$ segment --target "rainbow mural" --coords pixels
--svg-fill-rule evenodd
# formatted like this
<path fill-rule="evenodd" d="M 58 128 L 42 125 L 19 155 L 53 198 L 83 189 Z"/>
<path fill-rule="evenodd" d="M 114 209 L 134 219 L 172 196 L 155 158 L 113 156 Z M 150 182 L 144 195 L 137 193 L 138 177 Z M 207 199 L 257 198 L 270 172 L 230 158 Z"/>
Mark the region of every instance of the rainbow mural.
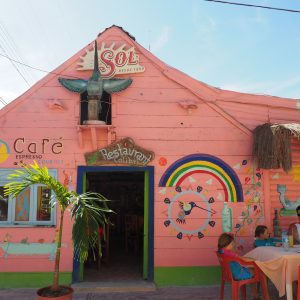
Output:
<path fill-rule="evenodd" d="M 159 186 L 171 187 L 176 186 L 180 186 L 183 181 L 190 176 L 196 173 L 202 173 L 211 175 L 213 177 L 220 183 L 224 190 L 225 196 L 225 202 L 244 202 L 242 186 L 238 177 L 234 171 L 230 166 L 220 159 L 214 156 L 206 154 L 193 154 L 184 157 L 178 160 L 171 165 L 166 171 L 163 175 L 159 183 Z"/>

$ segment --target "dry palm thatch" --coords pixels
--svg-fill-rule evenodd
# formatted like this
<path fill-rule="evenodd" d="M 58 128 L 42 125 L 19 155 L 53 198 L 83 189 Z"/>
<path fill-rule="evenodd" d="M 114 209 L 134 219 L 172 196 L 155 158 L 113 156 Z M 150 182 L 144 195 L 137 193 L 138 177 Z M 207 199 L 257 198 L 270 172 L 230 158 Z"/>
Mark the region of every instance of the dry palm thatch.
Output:
<path fill-rule="evenodd" d="M 253 132 L 254 136 L 253 151 L 253 155 L 258 167 L 264 169 L 276 169 L 281 167 L 285 172 L 290 171 L 292 167 L 291 146 L 291 136 L 295 136 L 300 139 L 300 124 L 271 124 L 267 123 L 256 127 Z"/>

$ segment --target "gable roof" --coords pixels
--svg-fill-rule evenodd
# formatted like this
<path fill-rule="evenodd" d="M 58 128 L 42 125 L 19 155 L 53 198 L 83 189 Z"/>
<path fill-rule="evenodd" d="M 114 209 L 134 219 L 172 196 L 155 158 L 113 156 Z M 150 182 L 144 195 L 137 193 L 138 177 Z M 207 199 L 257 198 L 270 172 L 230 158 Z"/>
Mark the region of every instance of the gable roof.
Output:
<path fill-rule="evenodd" d="M 284 119 L 285 123 L 292 122 L 300 122 L 300 115 L 297 104 L 300 108 L 300 103 L 292 99 L 263 95 L 257 95 L 224 90 L 209 85 L 195 79 L 163 62 L 135 41 L 135 38 L 120 26 L 113 25 L 98 34 L 97 40 L 104 40 L 110 36 L 118 36 L 130 44 L 134 44 L 134 47 L 153 63 L 162 74 L 171 80 L 184 87 L 199 98 L 199 101 L 203 101 L 209 106 L 245 133 L 251 136 L 253 128 L 260 124 L 268 122 L 280 123 Z M 34 92 L 58 75 L 69 76 L 66 71 L 70 65 L 75 64 L 79 57 L 84 55 L 86 47 L 91 47 L 93 41 L 78 52 L 69 59 L 39 81 L 23 94 L 0 110 L 0 117 L 7 113 L 16 106 L 21 104 Z"/>

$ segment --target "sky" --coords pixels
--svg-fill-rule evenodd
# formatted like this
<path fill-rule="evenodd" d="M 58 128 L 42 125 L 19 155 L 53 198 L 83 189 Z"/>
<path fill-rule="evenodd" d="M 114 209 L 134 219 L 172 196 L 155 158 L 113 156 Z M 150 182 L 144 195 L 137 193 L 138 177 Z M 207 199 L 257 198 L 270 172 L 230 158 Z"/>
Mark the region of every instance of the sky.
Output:
<path fill-rule="evenodd" d="M 136 41 L 166 63 L 207 84 L 224 89 L 257 94 L 265 94 L 296 99 L 300 98 L 300 13 L 292 13 L 265 9 L 236 6 L 198 0 L 84 0 L 0 0 L 0 96 L 5 102 L 9 103 L 27 90 L 48 73 L 34 70 L 18 63 L 12 63 L 6 56 L 35 68 L 41 69 L 49 72 L 53 70 L 95 39 L 99 33 L 114 24 L 122 27 L 137 39 Z M 300 1 L 290 0 L 230 0 L 236 2 L 300 10 Z M 0 102 L 0 109 L 4 105 Z"/>

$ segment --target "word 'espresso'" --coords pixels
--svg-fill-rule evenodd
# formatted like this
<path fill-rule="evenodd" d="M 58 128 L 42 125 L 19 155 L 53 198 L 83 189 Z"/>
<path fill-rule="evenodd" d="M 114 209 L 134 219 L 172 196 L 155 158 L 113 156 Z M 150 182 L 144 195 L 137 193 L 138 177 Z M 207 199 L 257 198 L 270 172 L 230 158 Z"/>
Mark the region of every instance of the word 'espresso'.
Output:
<path fill-rule="evenodd" d="M 109 161 L 113 161 L 116 163 L 122 163 L 131 164 L 144 165 L 148 164 L 151 160 L 152 159 L 152 155 L 150 153 L 148 157 L 143 153 L 133 148 L 124 146 L 119 144 L 116 144 L 117 149 L 110 151 L 104 148 L 99 150 L 99 152 L 102 156 L 102 159 Z"/>

